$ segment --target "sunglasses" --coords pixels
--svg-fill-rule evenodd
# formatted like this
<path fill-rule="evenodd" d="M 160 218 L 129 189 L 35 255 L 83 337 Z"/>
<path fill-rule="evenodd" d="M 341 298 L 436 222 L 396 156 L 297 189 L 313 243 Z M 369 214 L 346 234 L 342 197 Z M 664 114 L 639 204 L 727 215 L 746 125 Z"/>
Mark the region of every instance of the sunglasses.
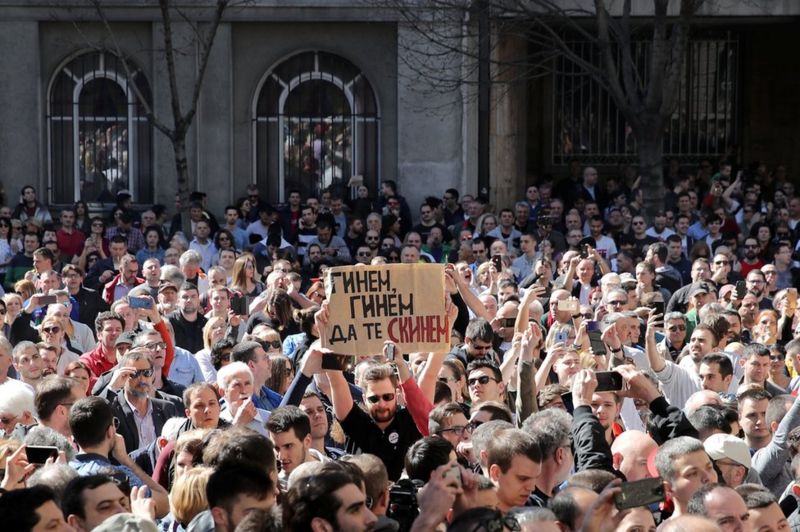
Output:
<path fill-rule="evenodd" d="M 487 385 L 490 381 L 497 382 L 497 379 L 484 375 L 482 376 L 468 379 L 467 383 L 469 387 L 473 387 L 477 384 L 483 385 Z"/>
<path fill-rule="evenodd" d="M 272 341 L 263 341 L 262 343 L 264 347 L 263 346 L 264 349 L 273 348 L 277 349 L 282 348 L 282 342 L 279 340 L 274 340 Z"/>
<path fill-rule="evenodd" d="M 609 304 L 613 306 L 617 306 L 626 305 L 627 303 L 627 301 L 621 301 L 617 300 L 619 301 L 609 301 Z"/>
<path fill-rule="evenodd" d="M 130 377 L 134 379 L 143 377 L 148 378 L 152 377 L 154 372 L 155 371 L 151 368 L 147 369 L 138 370 L 132 373 Z"/>
<path fill-rule="evenodd" d="M 687 330 L 685 325 L 674 325 L 676 326 L 672 326 L 668 327 L 668 330 L 672 332 L 683 331 Z"/>
<path fill-rule="evenodd" d="M 50 334 L 55 334 L 60 332 L 61 331 L 60 327 L 56 326 L 52 327 L 43 327 L 41 331 Z"/>
<path fill-rule="evenodd" d="M 395 398 L 395 393 L 385 393 L 387 394 L 367 396 L 367 399 L 370 403 L 375 404 L 382 400 L 384 402 L 392 402 Z"/>

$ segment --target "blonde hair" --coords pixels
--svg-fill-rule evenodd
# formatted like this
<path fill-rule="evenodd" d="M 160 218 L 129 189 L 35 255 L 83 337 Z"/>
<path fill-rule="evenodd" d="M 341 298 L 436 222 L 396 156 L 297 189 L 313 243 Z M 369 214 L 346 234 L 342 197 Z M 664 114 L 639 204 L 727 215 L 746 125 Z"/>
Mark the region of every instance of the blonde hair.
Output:
<path fill-rule="evenodd" d="M 171 510 L 177 521 L 184 526 L 188 525 L 196 515 L 208 508 L 208 500 L 206 494 L 206 487 L 213 469 L 205 466 L 198 466 L 189 470 L 177 479 L 172 487 L 169 497 Z"/>
<path fill-rule="evenodd" d="M 212 348 L 211 341 L 212 328 L 219 322 L 223 322 L 227 325 L 227 320 L 221 317 L 215 316 L 210 318 L 209 318 L 206 324 L 203 328 L 202 333 L 204 347 L 209 350 Z"/>

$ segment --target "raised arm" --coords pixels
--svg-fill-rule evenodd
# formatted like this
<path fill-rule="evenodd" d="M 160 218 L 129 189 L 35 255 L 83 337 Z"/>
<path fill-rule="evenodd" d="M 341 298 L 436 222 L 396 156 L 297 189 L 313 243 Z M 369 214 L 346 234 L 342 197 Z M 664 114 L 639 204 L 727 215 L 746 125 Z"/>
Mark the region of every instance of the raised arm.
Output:
<path fill-rule="evenodd" d="M 645 343 L 645 350 L 652 370 L 657 373 L 662 372 L 666 365 L 664 360 L 658 352 L 655 334 L 657 326 L 661 323 L 662 315 L 655 313 L 655 309 L 651 310 L 651 311 L 647 321 L 646 338 Z"/>
<path fill-rule="evenodd" d="M 581 259 L 580 255 L 576 255 L 570 259 L 569 266 L 567 271 L 565 275 L 565 281 L 563 287 L 563 289 L 569 292 L 573 291 L 572 290 L 574 281 L 577 267 Z"/>
<path fill-rule="evenodd" d="M 464 302 L 475 315 L 488 321 L 492 319 L 485 307 L 478 298 L 471 290 L 469 286 L 459 274 L 452 270 L 450 271 L 446 270 L 445 274 L 453 279 Z"/>

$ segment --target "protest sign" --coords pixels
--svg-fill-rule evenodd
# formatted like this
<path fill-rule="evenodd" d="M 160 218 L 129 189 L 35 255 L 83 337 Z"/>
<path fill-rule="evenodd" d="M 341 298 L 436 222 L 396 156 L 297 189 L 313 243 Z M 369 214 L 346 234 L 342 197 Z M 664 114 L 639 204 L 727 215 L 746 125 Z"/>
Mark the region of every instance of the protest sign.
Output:
<path fill-rule="evenodd" d="M 337 353 L 351 355 L 365 355 L 382 353 L 384 341 L 390 340 L 397 344 L 401 353 L 423 351 L 449 351 L 450 327 L 445 310 L 444 279 L 444 266 L 435 264 L 392 264 L 394 265 L 334 267 L 327 270 L 325 283 L 329 310 L 328 334 L 321 338 L 323 346 Z"/>

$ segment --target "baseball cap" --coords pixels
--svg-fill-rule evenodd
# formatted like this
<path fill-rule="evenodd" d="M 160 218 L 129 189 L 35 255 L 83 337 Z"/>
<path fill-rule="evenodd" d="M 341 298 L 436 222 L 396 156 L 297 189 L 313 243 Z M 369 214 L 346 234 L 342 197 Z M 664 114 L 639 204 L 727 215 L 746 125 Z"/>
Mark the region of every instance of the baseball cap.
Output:
<path fill-rule="evenodd" d="M 119 335 L 115 343 L 115 346 L 118 346 L 122 344 L 127 344 L 132 345 L 134 341 L 135 335 L 134 331 L 129 331 L 123 333 Z"/>
<path fill-rule="evenodd" d="M 174 284 L 170 282 L 163 282 L 159 285 L 159 289 L 158 292 L 161 293 L 166 290 L 172 289 L 173 290 L 177 292 L 178 290 L 177 286 Z"/>
<path fill-rule="evenodd" d="M 690 291 L 690 297 L 702 292 L 707 294 L 716 292 L 713 286 L 709 283 L 704 281 L 693 283 L 692 287 Z"/>
<path fill-rule="evenodd" d="M 727 434 L 714 434 L 705 440 L 704 447 L 708 455 L 714 460 L 724 459 L 727 458 L 749 469 L 751 466 L 751 459 L 748 446 L 745 441 L 737 437 Z"/>

